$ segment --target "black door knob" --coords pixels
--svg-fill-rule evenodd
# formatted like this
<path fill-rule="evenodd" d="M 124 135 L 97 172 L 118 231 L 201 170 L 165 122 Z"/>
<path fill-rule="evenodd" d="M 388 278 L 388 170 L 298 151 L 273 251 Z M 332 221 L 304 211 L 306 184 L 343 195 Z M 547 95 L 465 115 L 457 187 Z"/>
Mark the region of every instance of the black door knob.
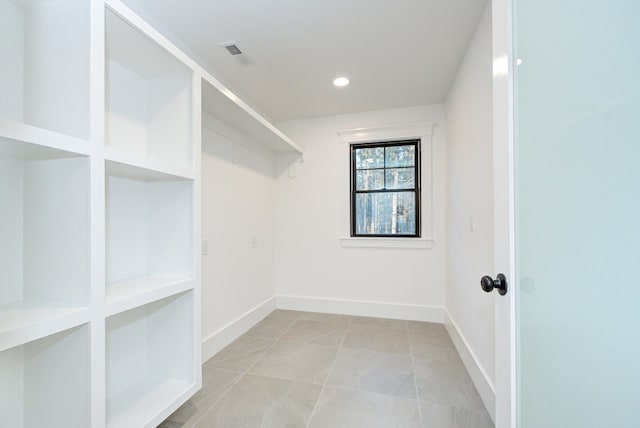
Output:
<path fill-rule="evenodd" d="M 491 292 L 494 288 L 497 289 L 500 295 L 506 295 L 508 287 L 506 278 L 504 274 L 501 273 L 497 275 L 495 280 L 488 276 L 483 276 L 480 281 L 482 290 L 488 293 Z"/>

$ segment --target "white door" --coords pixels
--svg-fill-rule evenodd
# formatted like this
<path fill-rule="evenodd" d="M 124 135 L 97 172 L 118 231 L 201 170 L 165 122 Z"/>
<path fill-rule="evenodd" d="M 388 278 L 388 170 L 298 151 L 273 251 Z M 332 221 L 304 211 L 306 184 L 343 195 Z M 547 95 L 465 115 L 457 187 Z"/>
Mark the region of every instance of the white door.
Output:
<path fill-rule="evenodd" d="M 504 297 L 496 294 L 496 427 L 640 427 L 640 131 L 640 0 L 493 0 L 494 91 L 495 273 L 502 272 L 508 277 L 509 291 Z"/>
<path fill-rule="evenodd" d="M 496 400 L 495 419 L 496 427 L 516 427 L 516 357 L 515 334 L 515 291 L 513 276 L 515 272 L 514 241 L 514 202 L 513 108 L 512 37 L 512 0 L 492 0 L 492 19 L 494 96 L 493 103 L 494 125 L 494 273 L 502 273 L 507 277 L 508 289 L 504 296 L 495 293 L 495 378 Z"/>

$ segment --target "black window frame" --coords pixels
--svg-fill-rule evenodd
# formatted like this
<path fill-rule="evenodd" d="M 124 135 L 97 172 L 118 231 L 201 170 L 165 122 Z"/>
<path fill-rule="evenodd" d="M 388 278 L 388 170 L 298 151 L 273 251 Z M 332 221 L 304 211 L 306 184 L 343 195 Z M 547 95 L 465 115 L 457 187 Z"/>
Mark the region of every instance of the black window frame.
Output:
<path fill-rule="evenodd" d="M 362 238 L 421 238 L 421 138 L 414 138 L 416 139 L 384 141 L 364 143 L 351 143 L 350 148 L 350 215 L 351 237 Z M 415 221 L 416 227 L 415 234 L 360 234 L 356 233 L 356 198 L 358 194 L 379 193 L 397 193 L 400 192 L 415 193 Z M 386 178 L 386 169 L 393 169 L 386 167 L 386 147 L 406 146 L 412 144 L 415 148 L 415 162 L 414 166 L 415 180 L 414 189 L 400 189 L 356 190 L 356 176 L 357 172 L 355 150 L 365 148 L 385 148 L 385 154 L 384 159 L 385 165 L 381 168 L 374 168 L 384 170 Z"/>

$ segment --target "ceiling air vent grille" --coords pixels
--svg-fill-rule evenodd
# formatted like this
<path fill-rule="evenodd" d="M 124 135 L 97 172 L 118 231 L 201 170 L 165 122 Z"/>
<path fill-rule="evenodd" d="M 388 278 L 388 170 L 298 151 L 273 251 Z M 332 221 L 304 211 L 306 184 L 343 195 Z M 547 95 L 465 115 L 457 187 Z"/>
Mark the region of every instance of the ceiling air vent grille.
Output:
<path fill-rule="evenodd" d="M 228 44 L 230 45 L 225 45 L 224 48 L 233 56 L 242 54 L 242 52 L 238 47 L 236 44 Z"/>
<path fill-rule="evenodd" d="M 223 47 L 237 62 L 243 65 L 248 65 L 252 63 L 250 59 L 248 58 L 246 54 L 241 51 L 236 41 L 231 41 L 218 44 Z"/>

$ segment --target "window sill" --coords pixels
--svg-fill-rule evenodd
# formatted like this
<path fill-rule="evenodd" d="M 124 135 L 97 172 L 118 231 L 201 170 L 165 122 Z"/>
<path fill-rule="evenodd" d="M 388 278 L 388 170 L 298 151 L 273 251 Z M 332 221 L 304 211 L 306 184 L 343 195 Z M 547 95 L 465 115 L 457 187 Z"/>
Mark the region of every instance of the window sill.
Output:
<path fill-rule="evenodd" d="M 433 248 L 433 239 L 429 238 L 392 238 L 345 237 L 340 238 L 341 246 L 345 248 L 386 248 L 409 249 L 429 249 Z"/>

